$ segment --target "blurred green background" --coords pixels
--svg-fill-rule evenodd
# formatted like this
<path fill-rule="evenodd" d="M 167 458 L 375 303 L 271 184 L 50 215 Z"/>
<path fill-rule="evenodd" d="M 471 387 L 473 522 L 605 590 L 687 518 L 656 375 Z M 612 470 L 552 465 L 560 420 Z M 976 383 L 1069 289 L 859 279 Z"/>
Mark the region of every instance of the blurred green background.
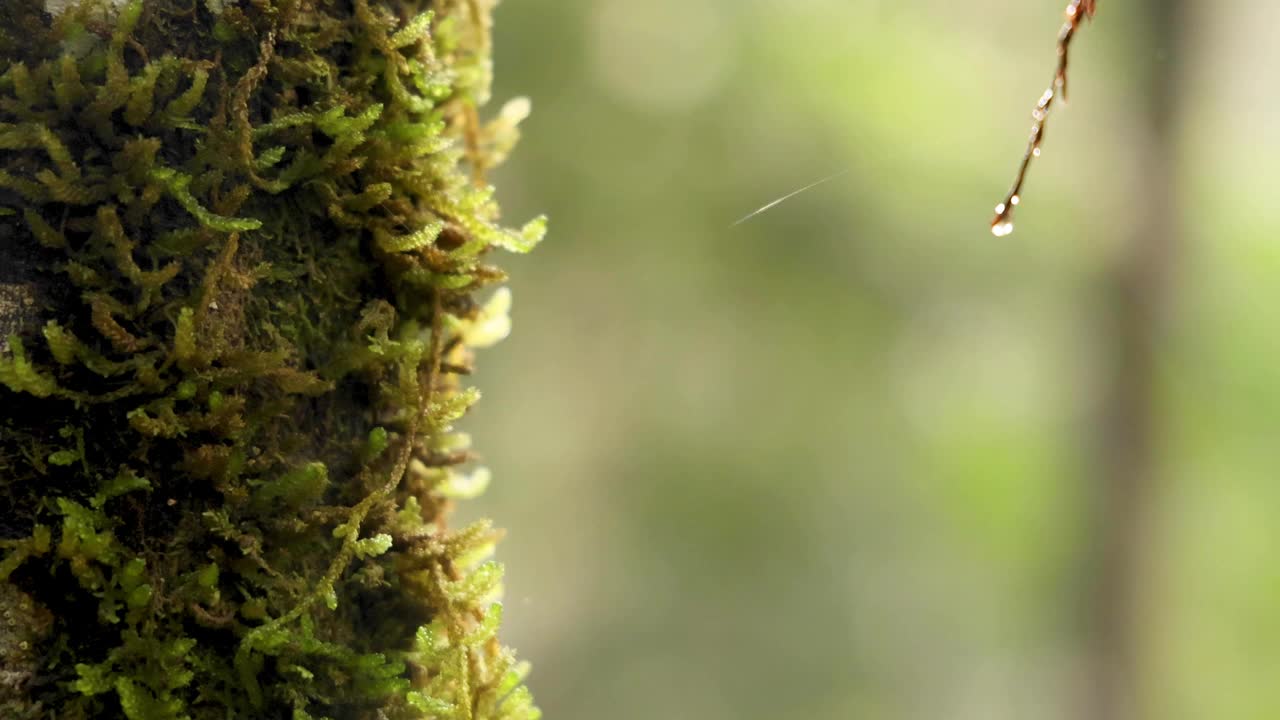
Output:
<path fill-rule="evenodd" d="M 1104 502 L 1099 416 L 1107 411 L 1114 301 L 1104 282 L 1143 228 L 1140 207 L 1151 187 L 1174 183 L 1174 261 L 1151 375 L 1156 438 L 1135 635 L 1140 718 L 1280 718 L 1280 520 L 1280 337 L 1273 312 L 1280 300 L 1280 215 L 1275 209 L 1280 108 L 1267 68 L 1280 67 L 1280 7 L 1268 0 L 1193 3 L 1176 38 L 1153 34 L 1149 4 L 1104 1 L 1073 47 L 1072 102 L 1051 117 L 1043 156 L 1033 167 L 1012 237 L 994 239 L 986 226 L 1023 150 L 1031 106 L 1049 81 L 1064 0 L 509 0 L 498 9 L 495 103 L 528 94 L 535 108 L 512 160 L 494 176 L 510 223 L 548 212 L 552 233 L 535 254 L 509 261 L 515 298 L 513 337 L 479 358 L 486 399 L 466 421 L 496 478 L 490 492 L 463 512 L 493 516 L 510 532 L 498 555 L 508 565 L 506 641 L 535 663 L 530 685 L 549 718 L 564 720 L 819 718 L 970 719 L 1089 718 L 1084 698 L 1092 663 L 1090 604 L 1100 585 L 1092 549 Z M 1172 140 L 1154 149 L 1143 141 L 1152 75 L 1173 73 L 1177 101 Z M 847 168 L 849 173 L 737 227 L 732 221 L 815 178 Z M 1143 152 L 1164 154 L 1174 178 L 1145 177 Z"/>

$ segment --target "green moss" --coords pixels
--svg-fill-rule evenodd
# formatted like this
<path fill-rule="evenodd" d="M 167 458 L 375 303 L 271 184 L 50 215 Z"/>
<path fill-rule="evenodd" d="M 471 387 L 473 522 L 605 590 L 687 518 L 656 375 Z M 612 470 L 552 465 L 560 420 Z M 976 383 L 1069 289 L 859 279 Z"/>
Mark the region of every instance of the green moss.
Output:
<path fill-rule="evenodd" d="M 536 718 L 519 663 L 498 643 L 500 566 L 486 560 L 498 536 L 488 523 L 448 530 L 449 503 L 484 488 L 486 469 L 465 470 L 469 443 L 451 427 L 480 396 L 458 382 L 474 352 L 507 334 L 509 294 L 482 307 L 472 295 L 506 276 L 488 261 L 493 249 L 528 252 L 546 231 L 542 218 L 515 230 L 503 226 L 485 174 L 514 144 L 520 104 L 482 127 L 475 118 L 489 94 L 489 4 L 483 0 L 132 0 L 117 9 L 105 0 L 83 0 L 54 18 L 7 3 L 0 19 L 0 217 L 41 260 L 54 303 L 39 331 L 10 337 L 0 360 L 0 497 L 12 511 L 0 526 L 0 609 L 24 620 L 23 630 L 0 630 L 0 658 L 13 674 L 0 677 L 0 711 L 8 718 L 281 718 Z"/>

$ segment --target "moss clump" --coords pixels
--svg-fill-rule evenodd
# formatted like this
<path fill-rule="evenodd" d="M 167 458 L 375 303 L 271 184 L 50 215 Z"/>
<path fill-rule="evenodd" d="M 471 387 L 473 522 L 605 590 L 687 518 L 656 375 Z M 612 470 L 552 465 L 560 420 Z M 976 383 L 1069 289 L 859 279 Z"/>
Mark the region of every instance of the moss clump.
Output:
<path fill-rule="evenodd" d="M 0 628 L 0 714 L 10 717 L 169 719 L 282 718 L 534 718 L 521 667 L 497 641 L 499 566 L 485 559 L 498 535 L 487 522 L 449 530 L 448 505 L 482 486 L 488 471 L 460 472 L 470 458 L 466 437 L 450 428 L 479 397 L 463 385 L 475 348 L 489 345 L 507 330 L 505 290 L 482 308 L 473 294 L 505 277 L 485 259 L 494 248 L 527 252 L 543 234 L 542 218 L 514 231 L 501 225 L 485 171 L 509 151 L 524 104 L 516 102 L 487 125 L 477 121 L 489 84 L 489 0 L 80 0 L 52 18 L 34 2 L 2 0 L 0 4 L 0 220 L 10 238 L 36 254 L 48 305 L 40 334 L 12 335 L 0 357 L 0 550 L 0 611 L 22 619 L 21 630 Z"/>

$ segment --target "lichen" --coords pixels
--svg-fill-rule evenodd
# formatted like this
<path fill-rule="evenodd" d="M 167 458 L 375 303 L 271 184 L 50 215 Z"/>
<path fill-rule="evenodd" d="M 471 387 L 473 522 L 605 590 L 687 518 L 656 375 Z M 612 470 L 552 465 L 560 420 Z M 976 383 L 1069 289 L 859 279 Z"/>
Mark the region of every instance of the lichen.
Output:
<path fill-rule="evenodd" d="M 40 669 L 38 648 L 46 638 L 52 623 L 52 614 L 34 601 L 32 597 L 7 584 L 0 583 L 0 716 L 7 718 L 37 718 L 41 708 L 38 702 L 32 702 L 29 698 L 28 686 Z"/>
<path fill-rule="evenodd" d="M 51 289 L 41 328 L 7 338 L 0 360 L 0 503 L 11 511 L 0 523 L 0 609 L 26 614 L 22 632 L 0 630 L 0 658 L 13 674 L 0 679 L 4 717 L 93 719 L 356 718 L 536 718 L 521 664 L 498 642 L 500 566 L 488 559 L 498 534 L 487 521 L 450 530 L 448 508 L 487 485 L 488 469 L 470 468 L 469 438 L 452 428 L 480 395 L 464 385 L 475 350 L 507 335 L 510 297 L 504 288 L 482 305 L 473 296 L 506 277 L 489 259 L 495 249 L 526 253 L 546 231 L 542 217 L 514 230 L 503 225 L 485 172 L 509 153 L 528 104 L 518 100 L 485 126 L 477 118 L 489 96 L 491 0 L 225 0 L 80 0 L 59 4 L 56 17 L 20 3 L 0 3 L 0 222 L 38 257 L 38 281 Z"/>

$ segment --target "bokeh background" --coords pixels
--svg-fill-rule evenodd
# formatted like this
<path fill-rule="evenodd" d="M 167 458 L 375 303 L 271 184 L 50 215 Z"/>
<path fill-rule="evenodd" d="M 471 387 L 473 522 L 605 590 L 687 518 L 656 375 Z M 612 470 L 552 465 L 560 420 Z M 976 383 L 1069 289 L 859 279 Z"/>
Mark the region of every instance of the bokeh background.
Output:
<path fill-rule="evenodd" d="M 1280 67 L 1280 5 L 1268 0 L 1187 3 L 1178 23 L 1161 21 L 1162 3 L 1100 0 L 1099 15 L 1074 44 L 1070 105 L 1055 111 L 1010 238 L 993 238 L 986 225 L 1023 151 L 1031 107 L 1050 78 L 1063 0 L 507 0 L 497 13 L 495 102 L 528 94 L 535 108 L 512 160 L 494 176 L 510 223 L 548 212 L 553 230 L 536 254 L 511 260 L 514 335 L 479 359 L 486 398 L 466 421 L 496 478 L 490 492 L 463 512 L 493 516 L 510 532 L 498 552 L 507 565 L 505 640 L 535 664 L 530 686 L 553 720 L 852 718 L 898 720 L 1107 717 L 1091 705 L 1091 677 L 1125 676 L 1136 689 L 1137 704 L 1110 716 L 1164 720 L 1280 718 L 1280 330 L 1280 214 L 1276 210 L 1280 104 L 1270 69 Z M 1160 306 L 1126 327 L 1125 264 L 1139 246 L 1170 259 L 1163 288 L 1136 292 Z M 1113 511 L 1116 455 L 1131 450 L 1145 467 L 1128 516 Z M 739 226 L 730 223 L 773 198 L 842 169 L 846 174 Z M 1138 545 L 1127 579 L 1107 575 L 1110 535 Z M 1135 591 L 1129 623 L 1100 630 L 1097 607 L 1122 602 L 1126 587 Z M 1127 332 L 1151 359 L 1129 362 Z M 1150 430 L 1150 451 L 1124 444 Z M 1115 643 L 1129 646 L 1129 659 L 1108 655 Z"/>

